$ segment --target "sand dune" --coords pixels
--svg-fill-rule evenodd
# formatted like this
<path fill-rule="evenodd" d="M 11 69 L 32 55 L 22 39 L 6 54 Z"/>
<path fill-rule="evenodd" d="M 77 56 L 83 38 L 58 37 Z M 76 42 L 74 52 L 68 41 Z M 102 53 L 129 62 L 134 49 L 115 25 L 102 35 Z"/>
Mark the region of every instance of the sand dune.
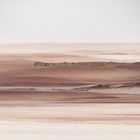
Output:
<path fill-rule="evenodd" d="M 77 85 L 92 84 L 99 83 L 97 84 L 102 84 L 107 82 L 111 84 L 112 83 L 116 83 L 127 82 L 125 83 L 139 82 L 140 78 L 139 72 L 140 68 L 140 63 L 124 63 L 102 62 L 72 62 L 53 63 L 52 62 L 53 66 L 44 67 L 40 66 L 35 67 L 34 64 L 35 61 L 29 59 L 25 57 L 17 58 L 14 55 L 14 59 L 10 58 L 8 59 L 7 57 L 0 60 L 0 78 L 1 76 L 0 85 L 3 86 L 48 86 L 52 85 L 56 86 L 59 85 L 63 86 L 68 85 Z M 41 61 L 47 63 L 50 65 L 52 64 L 46 61 Z M 43 55 L 39 55 L 40 59 L 42 59 Z M 71 61 L 71 56 L 70 58 L 68 57 Z M 62 58 L 65 57 L 64 55 Z"/>
<path fill-rule="evenodd" d="M 140 112 L 139 108 L 140 98 L 140 63 L 138 62 L 132 63 L 102 62 L 94 57 L 73 55 L 53 54 L 37 53 L 39 54 L 21 55 L 1 55 L 0 58 L 0 122 L 6 121 L 11 122 L 23 122 L 56 123 L 79 123 L 84 124 L 107 123 L 127 124 L 140 124 Z M 47 63 L 47 66 L 34 66 L 35 62 Z"/>

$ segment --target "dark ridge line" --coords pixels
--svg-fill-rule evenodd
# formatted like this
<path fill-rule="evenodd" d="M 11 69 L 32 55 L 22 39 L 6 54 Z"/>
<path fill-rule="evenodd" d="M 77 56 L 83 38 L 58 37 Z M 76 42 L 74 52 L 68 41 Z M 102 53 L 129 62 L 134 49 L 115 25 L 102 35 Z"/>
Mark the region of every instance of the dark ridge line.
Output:
<path fill-rule="evenodd" d="M 97 84 L 92 86 L 86 87 L 75 88 L 72 90 L 82 90 L 80 91 L 84 90 L 88 90 L 86 91 L 94 89 L 100 89 L 98 90 L 103 89 L 110 89 L 125 88 L 140 87 L 140 82 L 135 82 L 137 83 L 127 83 L 113 84 Z"/>
<path fill-rule="evenodd" d="M 36 68 L 38 67 L 42 67 L 42 68 L 46 67 L 46 68 L 61 67 L 70 67 L 75 66 L 79 66 L 83 67 L 81 66 L 87 67 L 94 66 L 99 67 L 106 66 L 111 67 L 113 66 L 119 68 L 140 68 L 140 62 L 128 63 L 112 62 L 113 61 L 107 62 L 67 62 L 55 63 L 51 63 L 40 61 L 34 61 L 32 65 L 32 66 Z"/>

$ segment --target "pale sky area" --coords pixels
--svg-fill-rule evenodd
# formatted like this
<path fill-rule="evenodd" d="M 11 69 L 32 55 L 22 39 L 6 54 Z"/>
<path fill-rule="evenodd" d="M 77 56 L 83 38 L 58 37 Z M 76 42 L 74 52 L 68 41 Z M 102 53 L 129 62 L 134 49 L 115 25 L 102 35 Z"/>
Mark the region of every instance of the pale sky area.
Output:
<path fill-rule="evenodd" d="M 140 42 L 140 0 L 0 0 L 0 44 L 7 43 L 18 43 L 41 42 Z"/>

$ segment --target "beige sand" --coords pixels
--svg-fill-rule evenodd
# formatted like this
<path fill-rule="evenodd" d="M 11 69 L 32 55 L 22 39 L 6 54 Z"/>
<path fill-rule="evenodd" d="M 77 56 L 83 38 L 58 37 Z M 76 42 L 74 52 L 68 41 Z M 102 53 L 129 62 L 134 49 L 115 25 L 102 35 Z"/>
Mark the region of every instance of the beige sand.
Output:
<path fill-rule="evenodd" d="M 42 124 L 34 123 L 9 123 L 3 122 L 5 123 L 0 123 L 0 133 L 1 139 L 6 140 L 10 140 L 12 139 L 17 140 L 21 139 L 19 140 L 39 140 L 66 140 L 78 140 L 76 139 L 85 140 L 113 140 L 123 139 L 132 140 L 139 140 L 140 134 L 139 135 L 140 126 L 136 125 L 118 125 L 98 124 L 74 124 L 76 123 L 70 124 L 64 124 L 66 123 L 61 124 L 51 123 L 53 124 L 47 123 L 40 123 Z"/>
<path fill-rule="evenodd" d="M 39 54 L 38 56 L 35 55 L 36 58 L 41 58 L 39 59 L 35 59 L 35 58 L 31 56 L 27 57 L 23 56 L 9 56 L 11 57 L 5 56 L 1 56 L 0 63 L 0 78 L 1 76 L 0 85 L 3 86 L 47 86 L 52 85 L 54 86 L 59 85 L 63 86 L 64 85 L 77 85 L 89 83 L 99 83 L 110 82 L 108 83 L 116 82 L 120 83 L 121 82 L 139 82 L 139 72 L 140 68 L 139 63 L 133 64 L 126 63 L 122 64 L 112 63 L 111 62 L 103 63 L 105 62 L 87 63 L 88 62 L 82 63 L 77 63 L 73 65 L 68 66 L 70 65 L 68 63 L 63 66 L 52 67 L 46 68 L 48 67 L 34 67 L 33 65 L 34 61 L 38 61 L 42 58 L 42 62 L 48 62 L 47 59 L 52 58 L 58 57 L 51 55 L 51 57 L 47 55 L 45 57 L 45 61 L 43 61 L 42 57 L 44 58 L 45 53 L 44 55 Z M 66 56 L 61 55 L 61 61 L 63 60 L 64 62 Z M 73 60 L 73 56 L 67 56 L 67 59 L 72 60 Z M 77 58 L 76 62 L 79 59 L 79 56 L 76 56 Z"/>
<path fill-rule="evenodd" d="M 140 96 L 139 92 L 140 88 L 140 63 L 120 63 L 104 62 L 88 63 L 98 59 L 87 56 L 83 56 L 47 54 L 36 54 L 27 56 L 7 55 L 0 56 L 0 139 L 39 139 L 43 140 L 48 139 L 52 140 L 61 139 L 72 139 L 91 140 L 95 139 L 100 140 L 106 139 L 110 140 L 114 139 L 126 139 L 128 140 L 139 139 L 140 117 Z M 34 67 L 33 65 L 34 61 L 50 62 L 57 63 L 57 65 L 52 67 Z M 75 63 L 63 63 L 64 60 Z M 78 60 L 85 61 L 85 63 L 76 63 L 80 61 Z"/>

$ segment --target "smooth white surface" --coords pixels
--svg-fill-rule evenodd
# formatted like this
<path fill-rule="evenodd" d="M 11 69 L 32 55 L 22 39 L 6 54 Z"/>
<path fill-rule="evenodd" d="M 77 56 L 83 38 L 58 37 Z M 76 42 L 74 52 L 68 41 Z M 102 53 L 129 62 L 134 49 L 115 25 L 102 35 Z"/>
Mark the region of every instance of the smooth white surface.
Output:
<path fill-rule="evenodd" d="M 139 140 L 140 138 L 140 126 L 138 125 L 129 125 L 101 124 L 54 124 L 42 124 L 20 123 L 14 123 L 2 122 L 4 123 L 0 123 L 0 139 L 5 140 L 31 140 L 78 140 L 122 140 L 120 139 L 127 140 Z"/>
<path fill-rule="evenodd" d="M 0 43 L 6 43 L 29 42 L 45 42 L 49 41 L 54 42 L 136 42 L 140 42 L 140 15 L 139 17 L 140 9 L 140 0 L 11 0 L 0 0 Z"/>

